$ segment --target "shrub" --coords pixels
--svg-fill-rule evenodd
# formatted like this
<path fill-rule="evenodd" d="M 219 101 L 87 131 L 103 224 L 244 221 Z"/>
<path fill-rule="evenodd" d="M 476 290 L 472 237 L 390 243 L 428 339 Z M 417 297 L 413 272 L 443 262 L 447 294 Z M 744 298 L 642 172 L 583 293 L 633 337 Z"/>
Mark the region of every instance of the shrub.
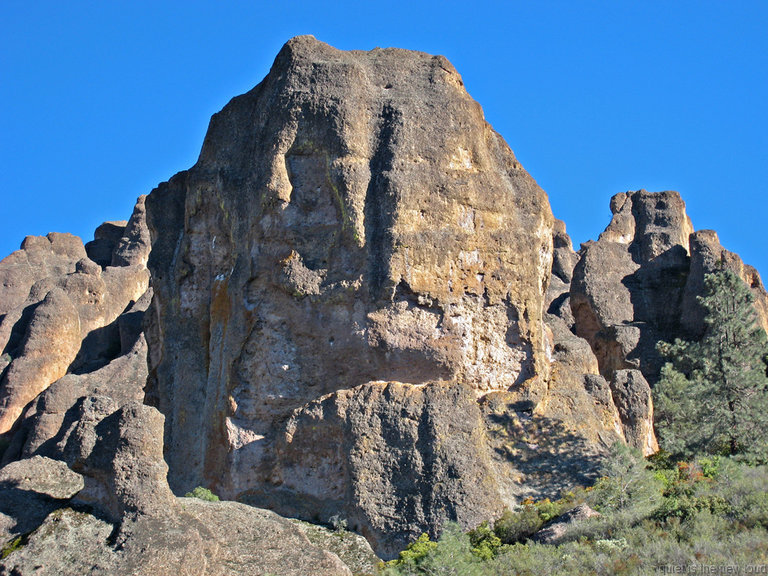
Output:
<path fill-rule="evenodd" d="M 201 486 L 197 486 L 194 490 L 185 494 L 185 497 L 192 498 L 197 498 L 206 501 L 212 502 L 216 502 L 220 500 L 218 496 L 213 493 L 208 489 Z"/>
<path fill-rule="evenodd" d="M 500 539 L 496 534 L 489 526 L 488 521 L 483 523 L 468 533 L 472 549 L 472 553 L 482 560 L 488 560 L 495 556 L 502 543 Z"/>
<path fill-rule="evenodd" d="M 542 521 L 536 508 L 533 504 L 524 504 L 520 509 L 514 512 L 507 509 L 498 520 L 494 523 L 494 530 L 495 534 L 503 544 L 511 544 L 523 541 L 531 536 L 540 529 L 544 522 Z"/>

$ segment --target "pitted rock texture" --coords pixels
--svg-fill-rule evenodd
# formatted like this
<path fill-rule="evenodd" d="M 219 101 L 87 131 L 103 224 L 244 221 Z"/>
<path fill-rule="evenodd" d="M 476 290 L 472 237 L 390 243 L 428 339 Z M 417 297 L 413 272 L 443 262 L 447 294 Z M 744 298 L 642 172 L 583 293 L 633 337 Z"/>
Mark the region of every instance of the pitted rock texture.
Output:
<path fill-rule="evenodd" d="M 6 463 L 19 458 L 27 458 L 35 454 L 61 459 L 70 433 L 77 423 L 83 398 L 94 396 L 108 397 L 119 406 L 135 401 L 143 401 L 147 374 L 147 345 L 141 329 L 143 309 L 148 303 L 147 294 L 119 318 L 122 354 L 101 368 L 84 374 L 67 374 L 52 384 L 25 409 L 2 459 Z"/>
<path fill-rule="evenodd" d="M 0 469 L 0 542 L 4 543 L 16 537 L 22 536 L 38 527 L 48 514 L 62 506 L 85 486 L 82 477 L 69 469 L 64 462 L 37 456 L 32 458 L 14 462 Z"/>
<path fill-rule="evenodd" d="M 297 526 L 273 513 L 232 502 L 209 503 L 193 499 L 179 499 L 180 513 L 164 517 L 143 516 L 127 519 L 119 526 L 79 509 L 66 507 L 52 513 L 28 537 L 25 545 L 0 561 L 0 574 L 38 574 L 42 576 L 78 576 L 85 574 L 100 576 L 132 576 L 143 575 L 166 576 L 238 576 L 254 574 L 278 574 L 288 576 L 350 576 L 354 573 L 335 554 L 312 544 Z"/>
<path fill-rule="evenodd" d="M 618 441 L 626 441 L 623 426 L 608 383 L 600 374 L 598 362 L 588 342 L 573 333 L 574 321 L 570 304 L 570 293 L 574 267 L 579 262 L 579 255 L 573 251 L 571 240 L 562 221 L 556 220 L 553 232 L 553 245 L 554 251 L 551 280 L 545 298 L 547 309 L 545 320 L 547 339 L 547 350 L 551 365 L 546 394 L 536 408 L 536 415 L 545 421 L 556 422 L 567 427 L 557 431 L 554 437 L 564 439 L 563 444 L 584 443 L 580 448 L 586 455 L 594 452 L 596 447 L 609 446 Z M 575 483 L 589 482 L 588 475 L 595 471 L 595 460 L 588 458 L 581 459 L 575 458 L 570 468 L 580 468 L 585 475 L 580 478 L 572 473 L 562 476 Z M 538 457 L 543 467 L 547 457 L 541 451 L 530 453 L 532 462 Z M 540 480 L 527 477 L 525 484 L 531 490 Z M 554 469 L 568 459 L 560 457 Z M 528 495 L 535 498 L 539 494 L 532 490 Z M 541 441 L 523 444 L 539 445 Z M 546 428 L 556 430 L 550 423 Z"/>
<path fill-rule="evenodd" d="M 166 480 L 167 468 L 163 458 L 163 417 L 156 409 L 133 401 L 116 410 L 116 403 L 105 397 L 88 397 L 64 455 L 75 472 L 63 462 L 37 456 L 16 461 L 0 469 L 0 542 L 5 543 L 23 534 L 23 546 L 0 561 L 0 574 L 141 574 L 228 574 L 235 575 L 256 573 L 352 575 L 351 571 L 336 555 L 310 543 L 303 530 L 273 513 L 232 502 L 209 503 L 187 498 L 175 498 Z M 375 558 L 369 547 L 351 538 L 341 550 L 353 561 Z M 328 531 L 316 526 L 317 542 L 329 539 L 318 536 Z"/>
<path fill-rule="evenodd" d="M 683 313 L 682 320 L 682 327 L 688 338 L 699 338 L 705 329 L 703 310 L 696 297 L 703 293 L 704 275 L 723 268 L 728 269 L 742 279 L 750 289 L 754 298 L 754 304 L 760 324 L 768 333 L 768 294 L 756 269 L 743 263 L 739 256 L 723 248 L 715 231 L 709 230 L 701 230 L 693 234 L 690 239 L 691 260 L 690 271 L 686 284 L 682 304 Z"/>
<path fill-rule="evenodd" d="M 706 230 L 695 232 L 678 192 L 653 193 L 642 190 L 615 195 L 611 201 L 612 221 L 596 242 L 587 242 L 580 250 L 568 296 L 573 317 L 573 331 L 588 341 L 598 361 L 600 373 L 610 382 L 613 397 L 627 442 L 649 454 L 657 449 L 653 428 L 653 410 L 651 391 L 664 361 L 655 348 L 658 340 L 671 341 L 678 337 L 693 339 L 701 337 L 704 328 L 703 311 L 696 298 L 702 294 L 704 276 L 723 268 L 730 269 L 742 278 L 752 291 L 761 324 L 768 328 L 768 296 L 755 269 L 744 264 L 738 256 L 722 248 L 715 232 Z M 553 312 L 563 314 L 559 308 Z"/>
<path fill-rule="evenodd" d="M 677 192 L 652 193 L 642 190 L 615 195 L 611 201 L 612 221 L 596 242 L 587 242 L 580 252 L 580 259 L 574 270 L 570 294 L 571 307 L 575 321 L 575 333 L 589 341 L 598 359 L 601 374 L 610 380 L 617 369 L 640 369 L 649 380 L 655 381 L 661 362 L 655 349 L 657 340 L 679 332 L 682 301 L 689 265 L 688 237 L 693 231 L 682 200 Z"/>
<path fill-rule="evenodd" d="M 477 399 L 490 392 L 514 389 L 537 404 L 546 394 L 550 363 L 543 320 L 544 296 L 551 270 L 553 220 L 546 196 L 484 120 L 479 106 L 466 94 L 460 76 L 444 58 L 399 50 L 341 52 L 306 36 L 286 44 L 264 82 L 214 115 L 197 165 L 160 186 L 147 198 L 147 215 L 153 246 L 149 262 L 155 294 L 148 325 L 150 372 L 147 398 L 165 414 L 171 486 L 179 493 L 204 483 L 231 497 L 275 483 L 271 471 L 292 463 L 278 448 L 288 419 L 330 394 L 362 394 L 368 382 L 400 382 L 409 387 L 444 381 L 464 386 Z M 339 488 L 347 502 L 355 502 L 357 479 L 341 478 Z M 309 428 L 302 442 L 323 447 L 328 442 Z M 449 493 L 465 479 L 442 478 Z M 409 499 L 399 496 L 392 509 L 404 511 Z M 294 488 L 297 500 L 311 488 L 301 483 Z M 395 442 L 396 430 L 382 429 L 387 443 Z"/>
<path fill-rule="evenodd" d="M 481 412 L 470 389 L 459 384 L 430 383 L 420 386 L 391 382 L 375 382 L 324 396 L 295 411 L 287 423 L 275 449 L 279 456 L 269 472 L 271 483 L 243 495 L 246 502 L 269 505 L 284 515 L 328 519 L 335 514 L 345 518 L 350 529 L 363 533 L 385 555 L 395 555 L 428 527 L 435 537 L 440 533 L 440 527 L 450 516 L 466 525 L 474 525 L 499 514 L 503 508 L 491 463 Z"/>
<path fill-rule="evenodd" d="M 132 401 L 118 409 L 110 398 L 94 396 L 85 399 L 77 425 L 69 439 L 64 455 L 75 472 L 63 462 L 38 456 L 13 462 L 0 470 L 0 543 L 4 544 L 21 535 L 23 545 L 0 560 L 0 574 L 102 574 L 106 575 L 245 574 L 259 573 L 352 575 L 348 567 L 334 554 L 310 543 L 303 530 L 273 513 L 232 502 L 210 503 L 173 496 L 166 480 L 167 466 L 163 458 L 163 416 L 154 408 Z M 342 550 L 352 561 L 373 556 L 369 547 L 350 540 Z"/>
<path fill-rule="evenodd" d="M 0 510 L 0 529 L 5 536 L 35 528 L 25 548 L 0 563 L 2 570 L 29 571 L 44 558 L 46 573 L 199 573 L 199 567 L 222 575 L 257 568 L 282 573 L 349 573 L 337 557 L 310 545 L 300 531 L 273 514 L 229 502 L 216 506 L 173 496 L 204 484 L 222 495 L 316 521 L 342 517 L 385 555 L 392 555 L 424 530 L 436 537 L 446 519 L 471 527 L 529 496 L 541 498 L 593 480 L 605 447 L 620 439 L 649 453 L 656 450 L 651 389 L 661 363 L 655 342 L 700 335 L 703 319 L 697 300 L 705 274 L 725 265 L 751 286 L 763 325 L 768 327 L 768 297 L 756 271 L 722 248 L 713 231 L 694 232 L 678 193 L 622 193 L 611 199 L 612 221 L 600 238 L 575 253 L 563 223 L 552 218 L 546 196 L 490 127 L 452 66 L 442 57 L 399 50 L 341 52 L 306 36 L 286 44 L 265 81 L 214 115 L 198 163 L 139 199 L 129 222 L 105 222 L 86 246 L 69 234 L 27 238 L 19 251 L 0 262 L 0 440 L 11 440 L 3 461 L 22 459 L 8 474 L 29 469 L 67 476 L 80 492 L 56 497 L 34 492 L 27 519 L 17 506 Z M 70 473 L 43 456 L 66 461 L 80 474 Z M 99 511 L 99 519 L 83 511 L 85 504 Z M 273 548 L 274 537 L 285 541 L 287 548 Z M 2 482 L 0 490 L 27 491 Z"/>
<path fill-rule="evenodd" d="M 0 346 L 3 352 L 2 374 L 0 378 L 0 434 L 7 433 L 18 420 L 25 406 L 65 374 L 90 372 L 103 366 L 122 353 L 121 329 L 118 318 L 148 290 L 149 274 L 145 265 L 149 249 L 142 197 L 114 247 L 111 259 L 116 265 L 103 267 L 86 256 L 86 251 L 78 237 L 51 233 L 46 237 L 28 237 L 19 250 L 0 262 L 0 276 L 7 279 L 0 288 Z M 116 224 L 106 223 L 111 231 L 98 234 L 101 239 L 117 236 Z"/>
<path fill-rule="evenodd" d="M 651 389 L 648 383 L 639 370 L 617 370 L 611 382 L 611 392 L 620 416 L 625 437 L 628 444 L 639 449 L 646 455 L 656 453 L 659 448 L 653 427 L 653 406 Z"/>
<path fill-rule="evenodd" d="M 612 221 L 596 242 L 587 242 L 579 252 L 580 259 L 574 269 L 569 300 L 575 321 L 574 332 L 589 341 L 599 362 L 601 374 L 610 380 L 617 370 L 639 369 L 650 383 L 656 382 L 662 362 L 654 346 L 660 340 L 672 341 L 675 337 L 699 338 L 703 330 L 703 311 L 696 300 L 702 293 L 704 276 L 724 267 L 738 274 L 752 290 L 762 326 L 768 327 L 768 296 L 755 269 L 744 264 L 738 256 L 722 248 L 715 232 L 706 230 L 695 232 L 685 210 L 685 205 L 677 192 L 654 192 L 641 191 L 616 194 L 611 201 Z"/>

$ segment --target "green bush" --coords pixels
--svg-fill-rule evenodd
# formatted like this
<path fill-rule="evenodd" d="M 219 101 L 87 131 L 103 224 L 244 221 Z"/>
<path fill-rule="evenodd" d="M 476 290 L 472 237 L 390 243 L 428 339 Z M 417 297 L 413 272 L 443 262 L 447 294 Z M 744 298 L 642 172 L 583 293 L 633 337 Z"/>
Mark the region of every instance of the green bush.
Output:
<path fill-rule="evenodd" d="M 507 509 L 502 515 L 494 524 L 494 530 L 495 534 L 503 544 L 511 544 L 524 541 L 538 531 L 544 523 L 540 517 L 537 508 L 531 504 L 524 504 L 520 509 L 514 512 Z"/>
<path fill-rule="evenodd" d="M 489 526 L 488 521 L 483 523 L 468 533 L 473 554 L 483 560 L 488 560 L 495 556 L 502 544 L 501 540 Z"/>
<path fill-rule="evenodd" d="M 430 540 L 429 535 L 423 532 L 418 539 L 408 545 L 404 550 L 400 552 L 398 558 L 386 563 L 389 568 L 395 568 L 402 566 L 409 566 L 414 567 L 419 565 L 431 552 L 437 548 L 438 543 Z"/>
<path fill-rule="evenodd" d="M 213 493 L 208 489 L 201 486 L 197 486 L 194 490 L 185 494 L 185 497 L 192 498 L 197 498 L 206 501 L 213 502 L 217 502 L 220 500 L 218 496 Z"/>

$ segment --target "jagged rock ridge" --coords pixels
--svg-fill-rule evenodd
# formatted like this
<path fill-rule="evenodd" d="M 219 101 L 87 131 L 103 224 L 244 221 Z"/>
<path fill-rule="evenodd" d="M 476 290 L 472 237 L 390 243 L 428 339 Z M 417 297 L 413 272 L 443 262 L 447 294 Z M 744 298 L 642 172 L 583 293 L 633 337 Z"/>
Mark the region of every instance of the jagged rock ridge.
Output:
<path fill-rule="evenodd" d="M 306 571 L 308 558 L 331 573 L 347 573 L 336 557 L 317 549 L 275 515 L 231 503 L 218 505 L 179 501 L 177 496 L 201 483 L 229 498 L 315 521 L 343 517 L 386 557 L 424 531 L 436 534 L 446 519 L 471 527 L 528 496 L 555 496 L 561 489 L 589 482 L 605 447 L 621 439 L 649 453 L 656 449 L 651 392 L 660 365 L 654 342 L 701 334 L 702 318 L 696 299 L 706 273 L 725 264 L 752 287 L 764 326 L 768 326 L 768 299 L 756 271 L 722 248 L 712 231 L 695 232 L 677 193 L 627 192 L 611 199 L 612 221 L 600 238 L 574 252 L 563 223 L 553 219 L 545 194 L 486 122 L 453 67 L 442 57 L 400 50 L 341 52 L 306 36 L 285 45 L 265 81 L 214 115 L 197 164 L 139 200 L 129 222 L 105 222 L 86 246 L 68 234 L 26 239 L 21 250 L 0 262 L 0 339 L 3 344 L 0 418 L 8 445 L 0 475 L 0 492 L 26 496 L 29 507 L 0 507 L 2 540 L 38 528 L 29 538 L 29 548 L 0 566 L 22 570 L 46 547 L 58 554 L 80 532 L 88 534 L 80 559 L 108 573 L 163 572 L 176 563 L 189 568 L 265 560 L 256 535 L 274 529 L 294 544 L 275 559 Z M 22 488 L 29 470 L 44 470 L 60 479 L 61 491 L 51 497 L 49 487 Z M 235 535 L 225 524 L 228 515 L 245 527 Z M 130 557 L 144 546 L 154 550 L 145 560 Z"/>

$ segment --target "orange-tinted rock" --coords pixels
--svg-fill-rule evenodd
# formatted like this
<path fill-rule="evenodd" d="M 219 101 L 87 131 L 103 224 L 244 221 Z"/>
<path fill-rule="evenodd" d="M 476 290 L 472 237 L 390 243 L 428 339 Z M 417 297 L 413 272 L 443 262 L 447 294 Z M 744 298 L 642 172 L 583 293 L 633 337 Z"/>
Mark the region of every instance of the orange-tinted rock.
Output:
<path fill-rule="evenodd" d="M 124 236 L 113 249 L 120 265 L 103 267 L 87 258 L 80 239 L 70 235 L 50 234 L 46 237 L 26 237 L 21 249 L 0 263 L 0 275 L 9 278 L 2 292 L 2 305 L 5 312 L 0 318 L 0 345 L 3 349 L 4 366 L 0 379 L 0 434 L 7 433 L 18 419 L 25 407 L 51 384 L 69 372 L 83 373 L 97 369 L 121 354 L 121 338 L 117 318 L 147 291 L 150 276 L 145 265 L 149 249 L 142 197 L 126 227 Z"/>
<path fill-rule="evenodd" d="M 172 487 L 180 493 L 203 483 L 228 496 L 259 493 L 276 509 L 291 509 L 314 492 L 306 469 L 287 475 L 313 449 L 325 479 L 339 494 L 319 514 L 354 512 L 359 529 L 385 548 L 421 530 L 435 528 L 436 513 L 413 503 L 414 519 L 385 524 L 386 513 L 406 518 L 413 505 L 406 491 L 393 491 L 387 508 L 367 492 L 361 477 L 341 473 L 356 466 L 354 422 L 370 419 L 372 424 L 402 405 L 396 397 L 377 396 L 373 415 L 362 398 L 380 382 L 395 383 L 430 429 L 451 428 L 452 412 L 429 412 L 428 388 L 458 385 L 468 415 L 475 401 L 493 393 L 512 393 L 517 402 L 545 403 L 551 362 L 543 314 L 551 267 L 553 220 L 546 196 L 484 120 L 481 109 L 465 92 L 461 78 L 444 58 L 399 50 L 341 52 L 306 36 L 287 43 L 264 82 L 214 115 L 197 165 L 157 188 L 146 201 L 153 247 L 149 262 L 155 296 L 149 316 L 150 380 L 146 398 L 166 415 L 166 450 Z M 481 518 L 470 507 L 488 511 L 514 502 L 520 485 L 498 487 L 505 466 L 495 463 L 439 468 L 427 483 L 442 486 L 434 498 L 467 526 Z M 361 461 L 374 468 L 377 452 L 437 461 L 450 457 L 436 437 L 399 436 L 408 423 L 388 415 L 370 437 L 381 448 Z M 345 415 L 327 413 L 316 426 L 300 426 L 290 445 L 282 444 L 288 421 L 312 419 L 321 402 L 344 408 Z M 382 491 L 413 480 L 417 468 L 395 465 L 395 457 L 383 467 Z M 465 432 L 482 445 L 484 420 L 478 416 Z M 595 403 L 581 377 L 577 394 L 593 411 Z"/>

